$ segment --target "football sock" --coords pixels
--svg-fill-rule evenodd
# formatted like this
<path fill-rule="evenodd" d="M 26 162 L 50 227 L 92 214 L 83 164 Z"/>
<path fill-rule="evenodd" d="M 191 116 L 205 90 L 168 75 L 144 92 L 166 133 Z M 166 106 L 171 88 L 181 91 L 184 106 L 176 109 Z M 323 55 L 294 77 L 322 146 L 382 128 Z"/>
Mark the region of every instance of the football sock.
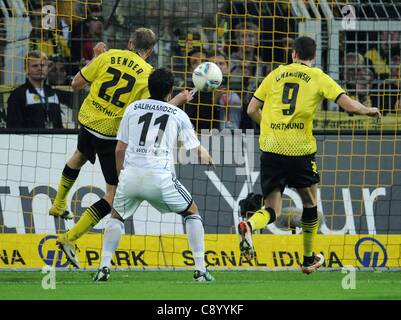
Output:
<path fill-rule="evenodd" d="M 124 229 L 124 225 L 121 221 L 117 219 L 111 218 L 107 223 L 104 231 L 104 235 L 102 253 L 101 259 L 100 268 L 105 267 L 105 266 L 110 268 L 111 264 L 111 260 L 114 253 L 118 245 L 121 238 L 121 235 Z"/>
<path fill-rule="evenodd" d="M 55 199 L 53 205 L 57 207 L 65 207 L 67 195 L 79 175 L 80 169 L 72 169 L 66 165 L 63 170 L 62 174 Z"/>
<path fill-rule="evenodd" d="M 188 241 L 191 248 L 195 263 L 195 269 L 205 273 L 206 269 L 204 259 L 204 230 L 201 216 L 197 214 L 195 215 L 190 215 L 185 217 L 186 232 L 188 236 Z"/>
<path fill-rule="evenodd" d="M 67 232 L 67 239 L 70 241 L 74 241 L 78 239 L 87 232 L 91 229 L 105 216 L 110 213 L 111 207 L 107 201 L 102 198 L 90 207 L 86 209 L 86 210 L 82 215 L 79 221 L 75 225 L 72 229 Z"/>
<path fill-rule="evenodd" d="M 266 209 L 261 209 L 255 212 L 248 221 L 253 231 L 254 230 L 258 230 L 263 229 L 267 225 L 275 221 L 276 217 L 275 211 L 273 208 L 269 207 Z"/>
<path fill-rule="evenodd" d="M 319 225 L 319 221 L 317 211 L 317 206 L 311 208 L 304 208 L 303 210 L 301 224 L 303 232 L 303 238 L 304 256 L 309 257 L 313 255 L 313 245 L 315 236 L 317 233 Z"/>

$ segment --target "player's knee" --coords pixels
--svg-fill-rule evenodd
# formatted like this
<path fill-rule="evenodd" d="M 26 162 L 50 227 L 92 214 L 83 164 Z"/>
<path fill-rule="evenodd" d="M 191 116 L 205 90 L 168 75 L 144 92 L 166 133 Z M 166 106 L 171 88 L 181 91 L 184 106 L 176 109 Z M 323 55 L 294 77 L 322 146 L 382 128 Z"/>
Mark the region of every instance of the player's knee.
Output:
<path fill-rule="evenodd" d="M 312 199 L 304 200 L 303 203 L 303 207 L 306 208 L 312 208 L 317 206 L 317 202 L 316 200 L 311 198 Z"/>
<path fill-rule="evenodd" d="M 201 216 L 199 214 L 198 208 L 195 202 L 193 200 L 192 202 L 188 209 L 181 213 L 184 219 L 184 223 L 186 223 L 189 221 L 197 220 L 201 222 L 203 225 L 203 220 Z"/>
<path fill-rule="evenodd" d="M 112 196 L 105 194 L 103 198 L 109 205 L 111 207 L 112 207 L 113 201 L 113 196 Z"/>
<path fill-rule="evenodd" d="M 118 220 L 122 222 L 124 222 L 124 219 L 119 215 L 117 211 L 113 208 L 111 214 L 111 218 L 117 219 Z"/>
<path fill-rule="evenodd" d="M 198 215 L 199 213 L 198 207 L 194 201 L 192 201 L 191 205 L 184 211 L 180 213 L 184 218 L 191 215 Z"/>
<path fill-rule="evenodd" d="M 116 191 L 116 186 L 107 185 L 106 188 L 106 192 L 102 199 L 104 199 L 108 202 L 110 206 L 112 206 L 114 199 Z"/>
<path fill-rule="evenodd" d="M 184 223 L 186 224 L 187 222 L 192 220 L 192 221 L 196 220 L 201 222 L 203 225 L 203 220 L 201 216 L 200 217 L 199 213 L 189 213 L 185 215 L 184 216 Z"/>
<path fill-rule="evenodd" d="M 124 229 L 124 221 L 114 218 L 112 218 L 108 220 L 106 224 L 106 230 L 110 230 L 108 231 L 115 229 L 123 231 Z"/>
<path fill-rule="evenodd" d="M 75 169 L 79 169 L 86 163 L 87 159 L 84 154 L 79 151 L 80 150 L 75 150 L 74 154 L 73 154 L 68 163 L 71 168 Z"/>

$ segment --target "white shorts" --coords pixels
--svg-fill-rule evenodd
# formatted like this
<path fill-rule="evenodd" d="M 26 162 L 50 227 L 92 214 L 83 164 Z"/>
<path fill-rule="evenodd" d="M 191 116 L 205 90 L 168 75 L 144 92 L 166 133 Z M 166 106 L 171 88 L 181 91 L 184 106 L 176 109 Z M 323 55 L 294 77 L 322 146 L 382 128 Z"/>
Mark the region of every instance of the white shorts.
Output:
<path fill-rule="evenodd" d="M 157 170 L 157 171 L 138 168 L 130 167 L 121 171 L 117 188 L 113 204 L 113 207 L 124 220 L 132 216 L 144 200 L 145 200 L 155 208 L 162 213 L 181 213 L 189 209 L 192 203 L 192 196 L 182 184 L 178 180 L 172 172 Z"/>

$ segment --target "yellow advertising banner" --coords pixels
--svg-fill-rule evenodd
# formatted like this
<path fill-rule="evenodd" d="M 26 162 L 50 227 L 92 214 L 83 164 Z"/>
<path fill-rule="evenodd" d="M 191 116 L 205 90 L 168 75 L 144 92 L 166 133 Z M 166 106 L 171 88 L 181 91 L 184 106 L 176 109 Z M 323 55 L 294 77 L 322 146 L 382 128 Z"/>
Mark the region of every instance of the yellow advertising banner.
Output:
<path fill-rule="evenodd" d="M 254 235 L 254 243 L 257 254 L 256 260 L 248 260 L 239 255 L 238 235 L 215 235 L 207 234 L 206 239 L 206 246 L 205 259 L 210 268 L 234 269 L 241 268 L 298 268 L 302 260 L 302 235 L 272 235 L 268 234 Z M 318 235 L 316 239 L 316 251 L 322 252 L 326 259 L 324 267 L 331 268 L 340 268 L 344 266 L 349 266 L 370 268 L 379 267 L 401 267 L 401 235 Z M 163 235 L 159 236 L 129 235 L 124 235 L 113 259 L 113 265 L 117 268 L 139 269 L 170 268 L 190 268 L 195 264 L 185 235 Z M 0 234 L 0 269 L 7 269 L 42 268 L 45 264 L 60 268 L 72 267 L 56 245 L 56 235 L 39 235 Z M 100 261 L 103 236 L 99 234 L 89 234 L 77 241 L 79 249 L 78 254 L 82 269 L 97 268 Z"/>
<path fill-rule="evenodd" d="M 351 116 L 344 112 L 332 111 L 318 111 L 315 116 L 314 121 L 314 130 L 333 130 L 337 129 L 354 130 L 397 130 L 401 129 L 401 115 L 395 114 L 389 114 L 381 118 L 380 121 L 364 116 L 355 115 Z"/>

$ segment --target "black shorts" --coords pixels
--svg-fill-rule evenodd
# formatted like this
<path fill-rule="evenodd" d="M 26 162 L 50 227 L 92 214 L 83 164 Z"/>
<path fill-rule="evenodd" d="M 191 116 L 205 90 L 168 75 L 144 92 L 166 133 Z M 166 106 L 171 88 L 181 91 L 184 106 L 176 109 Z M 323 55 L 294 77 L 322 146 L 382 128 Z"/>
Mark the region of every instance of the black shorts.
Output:
<path fill-rule="evenodd" d="M 82 127 L 81 128 L 78 137 L 78 142 L 77 149 L 94 165 L 96 158 L 97 153 L 100 163 L 102 172 L 106 182 L 110 185 L 118 185 L 118 180 L 116 166 L 115 150 L 117 144 L 117 140 L 108 140 L 99 138 L 95 136 L 90 132 Z"/>
<path fill-rule="evenodd" d="M 305 188 L 317 183 L 320 182 L 320 177 L 318 173 L 315 158 L 315 154 L 303 156 L 285 156 L 277 154 L 265 152 L 262 152 L 261 159 L 261 185 L 264 198 L 269 195 L 274 189 L 279 188 L 282 194 L 286 186 L 293 188 Z"/>

